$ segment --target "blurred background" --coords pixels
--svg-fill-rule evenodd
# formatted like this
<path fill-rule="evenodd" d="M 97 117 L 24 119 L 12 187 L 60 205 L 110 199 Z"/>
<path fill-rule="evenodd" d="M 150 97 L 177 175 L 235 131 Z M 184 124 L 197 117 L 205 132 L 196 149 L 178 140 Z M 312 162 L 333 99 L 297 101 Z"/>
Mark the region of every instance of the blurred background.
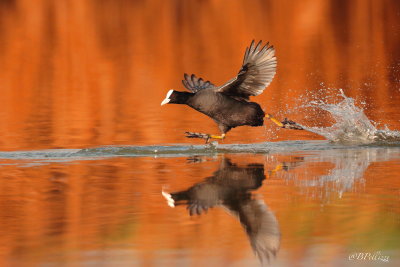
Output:
<path fill-rule="evenodd" d="M 181 82 L 184 72 L 195 74 L 220 85 L 236 75 L 241 65 L 244 52 L 252 39 L 268 41 L 275 46 L 278 60 L 277 75 L 268 89 L 261 95 L 253 99 L 268 112 L 285 115 L 285 111 L 299 104 L 299 96 L 327 87 L 344 89 L 346 95 L 367 103 L 366 112 L 370 118 L 391 128 L 399 128 L 400 89 L 400 2 L 396 0 L 307 0 L 301 1 L 279 0 L 233 0 L 171 1 L 153 0 L 81 0 L 77 1 L 27 0 L 1 0 L 0 5 L 0 150 L 51 148 L 74 148 L 114 144 L 146 144 L 180 142 L 203 142 L 185 139 L 184 131 L 219 133 L 214 122 L 205 116 L 185 106 L 171 105 L 160 107 L 160 103 L 169 89 L 184 90 Z M 301 132 L 285 131 L 269 134 L 267 130 L 276 126 L 268 123 L 266 127 L 233 129 L 225 142 L 238 143 L 290 139 L 319 139 L 316 135 Z M 302 123 L 313 122 L 300 112 L 290 116 Z M 323 114 L 315 120 L 325 121 Z"/>
<path fill-rule="evenodd" d="M 235 76 L 240 68 L 245 49 L 253 39 L 267 41 L 274 45 L 278 61 L 277 75 L 263 94 L 252 99 L 281 120 L 286 116 L 305 125 L 329 125 L 333 122 L 327 113 L 297 108 L 316 98 L 323 98 L 325 93 L 337 94 L 339 88 L 365 110 L 366 115 L 382 127 L 386 126 L 393 130 L 400 130 L 400 1 L 395 0 L 142 0 L 0 0 L 0 151 L 93 147 L 103 145 L 143 145 L 173 143 L 200 143 L 205 141 L 184 138 L 184 131 L 219 133 L 213 120 L 186 106 L 160 104 L 169 89 L 184 90 L 181 81 L 184 73 L 193 73 L 218 85 Z M 338 149 L 303 152 L 207 156 L 195 164 L 187 157 L 140 157 L 36 159 L 37 153 L 1 153 L 0 198 L 0 266 L 204 266 L 259 266 L 258 261 L 238 220 L 218 208 L 212 209 L 206 216 L 190 217 L 184 207 L 170 209 L 160 194 L 161 188 L 171 191 L 184 190 L 214 175 L 226 157 L 242 168 L 252 164 L 264 165 L 265 181 L 256 194 L 275 215 L 282 234 L 277 266 L 316 265 L 355 266 L 348 259 L 349 253 L 382 251 L 382 255 L 391 255 L 391 266 L 399 266 L 400 209 L 399 152 L 395 147 Z M 315 140 L 321 137 L 304 131 L 280 130 L 268 121 L 265 127 L 240 127 L 231 131 L 224 143 L 244 143 L 286 140 Z"/>

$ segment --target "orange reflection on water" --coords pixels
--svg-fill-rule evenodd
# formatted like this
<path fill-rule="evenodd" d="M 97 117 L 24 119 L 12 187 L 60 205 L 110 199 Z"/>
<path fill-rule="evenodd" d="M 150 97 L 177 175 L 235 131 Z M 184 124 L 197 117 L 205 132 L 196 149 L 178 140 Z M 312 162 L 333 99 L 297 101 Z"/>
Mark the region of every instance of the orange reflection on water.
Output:
<path fill-rule="evenodd" d="M 322 264 L 345 259 L 352 250 L 398 252 L 398 221 L 400 213 L 398 206 L 400 184 L 393 180 L 393 174 L 399 172 L 398 150 L 388 151 L 385 155 L 385 148 L 372 149 L 323 151 L 304 154 L 238 155 L 212 157 L 202 157 L 200 162 L 192 162 L 186 158 L 121 158 L 63 163 L 26 163 L 15 161 L 16 165 L 2 166 L 0 193 L 0 265 L 5 266 L 59 264 L 64 263 L 70 266 L 99 262 L 107 266 L 124 265 L 152 266 L 156 265 L 175 266 L 182 261 L 194 266 L 207 262 L 211 266 L 258 265 L 251 248 L 251 242 L 239 220 L 246 226 L 246 222 L 235 216 L 235 205 L 231 206 L 232 210 L 216 205 L 200 216 L 190 216 L 184 205 L 171 209 L 161 194 L 161 188 L 168 192 L 176 192 L 207 183 L 212 179 L 222 179 L 234 185 L 249 181 L 243 170 L 263 167 L 265 177 L 261 186 L 252 195 L 252 200 L 240 208 L 244 212 L 253 204 L 264 206 L 276 220 L 273 229 L 279 228 L 282 235 L 276 259 L 271 258 L 275 263 L 290 266 L 299 262 L 310 261 Z M 224 159 L 231 161 L 242 174 L 236 177 L 223 164 Z M 251 216 L 251 207 L 246 216 Z"/>

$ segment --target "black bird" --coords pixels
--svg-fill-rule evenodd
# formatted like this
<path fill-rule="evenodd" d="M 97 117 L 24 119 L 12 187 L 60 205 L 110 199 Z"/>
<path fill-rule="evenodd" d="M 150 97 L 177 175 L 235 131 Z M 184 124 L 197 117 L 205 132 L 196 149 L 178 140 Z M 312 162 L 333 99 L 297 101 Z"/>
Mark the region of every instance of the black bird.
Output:
<path fill-rule="evenodd" d="M 216 86 L 210 82 L 197 77 L 193 74 L 190 76 L 185 73 L 184 76 L 183 85 L 191 92 L 182 92 L 173 90 L 169 90 L 161 105 L 168 104 L 185 104 L 213 119 L 218 125 L 222 135 L 215 135 L 198 133 L 186 132 L 188 138 L 205 138 L 208 143 L 209 138 L 224 139 L 227 132 L 233 128 L 244 125 L 253 126 L 263 126 L 265 117 L 269 118 L 279 126 L 284 128 L 297 129 L 302 128 L 293 122 L 286 120 L 281 123 L 269 114 L 266 115 L 258 103 L 248 101 L 250 96 L 256 96 L 262 93 L 266 87 L 270 84 L 276 72 L 277 61 L 274 48 L 267 43 L 263 46 L 260 40 L 256 45 L 253 39 L 249 48 L 246 48 L 242 66 L 237 76 L 221 86 Z"/>
<path fill-rule="evenodd" d="M 169 193 L 163 191 L 162 194 L 166 199 L 169 206 L 173 207 L 186 204 L 190 215 L 206 213 L 209 208 L 218 207 L 222 207 L 230 214 L 239 219 L 249 239 L 251 245 L 255 253 L 263 264 L 267 262 L 276 255 L 280 245 L 280 233 L 278 221 L 272 212 L 261 199 L 255 199 L 250 192 L 262 186 L 262 183 L 265 177 L 263 164 L 250 164 L 245 167 L 240 167 L 233 163 L 228 159 L 223 159 L 219 168 L 212 176 L 207 178 L 203 181 L 195 184 L 186 190 L 177 192 Z"/>

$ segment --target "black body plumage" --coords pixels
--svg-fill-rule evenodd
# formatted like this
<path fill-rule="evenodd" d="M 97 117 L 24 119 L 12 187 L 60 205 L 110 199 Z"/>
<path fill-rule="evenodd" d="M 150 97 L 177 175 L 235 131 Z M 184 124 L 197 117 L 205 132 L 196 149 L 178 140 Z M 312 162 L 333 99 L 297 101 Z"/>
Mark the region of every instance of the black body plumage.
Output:
<path fill-rule="evenodd" d="M 198 111 L 212 118 L 218 125 L 222 133 L 225 133 L 232 128 L 245 125 L 252 126 L 259 126 L 263 125 L 263 120 L 265 115 L 262 109 L 257 103 L 244 101 L 245 100 L 238 100 L 228 95 L 210 90 L 203 90 L 198 92 L 189 98 L 186 104 Z"/>
<path fill-rule="evenodd" d="M 245 125 L 252 126 L 259 126 L 263 125 L 265 115 L 259 104 L 249 101 L 249 96 L 255 96 L 261 94 L 266 87 L 271 83 L 276 71 L 276 59 L 273 47 L 268 44 L 262 47 L 260 41 L 256 46 L 254 40 L 246 50 L 242 66 L 237 76 L 221 86 L 217 87 L 209 81 L 205 81 L 201 78 L 198 78 L 194 75 L 184 75 L 183 85 L 191 92 L 179 92 L 174 90 L 170 90 L 162 104 L 185 104 L 213 119 L 218 125 L 223 135 L 232 128 Z"/>

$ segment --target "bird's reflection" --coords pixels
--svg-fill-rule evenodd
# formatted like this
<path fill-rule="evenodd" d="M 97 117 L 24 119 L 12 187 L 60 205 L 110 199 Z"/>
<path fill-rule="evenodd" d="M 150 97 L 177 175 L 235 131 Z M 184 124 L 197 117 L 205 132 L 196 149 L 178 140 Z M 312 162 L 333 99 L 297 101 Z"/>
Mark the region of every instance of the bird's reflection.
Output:
<path fill-rule="evenodd" d="M 252 248 L 262 264 L 269 262 L 270 259 L 276 255 L 280 245 L 280 232 L 277 219 L 262 200 L 253 198 L 251 191 L 260 188 L 265 177 L 263 164 L 250 164 L 244 167 L 240 167 L 225 158 L 223 159 L 219 168 L 213 175 L 183 191 L 168 193 L 163 191 L 162 194 L 166 199 L 169 206 L 174 207 L 178 205 L 186 205 L 190 215 L 199 215 L 206 212 L 210 208 L 218 206 L 222 207 L 232 215 L 239 219 L 249 238 Z"/>

